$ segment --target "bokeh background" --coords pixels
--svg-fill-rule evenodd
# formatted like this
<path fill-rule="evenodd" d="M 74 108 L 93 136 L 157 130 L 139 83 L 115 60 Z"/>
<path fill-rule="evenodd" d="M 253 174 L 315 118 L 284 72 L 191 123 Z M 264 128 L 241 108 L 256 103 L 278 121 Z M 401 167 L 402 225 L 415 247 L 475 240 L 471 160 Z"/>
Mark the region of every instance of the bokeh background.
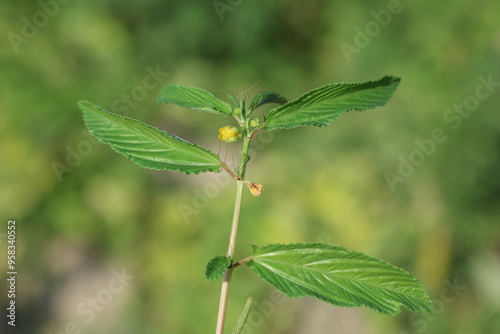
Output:
<path fill-rule="evenodd" d="M 165 83 L 202 87 L 220 96 L 275 90 L 292 99 L 306 91 L 327 83 L 370 80 L 389 74 L 403 77 L 399 88 L 388 106 L 363 113 L 349 112 L 328 128 L 301 128 L 264 134 L 257 139 L 247 177 L 264 185 L 265 193 L 257 199 L 245 193 L 237 255 L 243 257 L 251 254 L 251 244 L 327 241 L 385 259 L 417 275 L 432 297 L 436 311 L 434 315 L 403 313 L 392 318 L 367 309 L 340 308 L 310 299 L 280 299 L 246 267 L 234 271 L 227 323 L 229 333 L 249 294 L 257 301 L 246 333 L 496 333 L 500 327 L 500 111 L 500 45 L 499 2 L 458 0 L 453 2 L 391 1 L 156 1 L 2 1 L 0 8 L 0 247 L 6 255 L 7 220 L 17 220 L 17 327 L 6 325 L 6 256 L 0 260 L 2 314 L 1 333 L 213 333 L 221 284 L 205 281 L 203 273 L 207 260 L 226 251 L 235 186 L 226 176 L 208 173 L 196 176 L 142 169 L 88 136 L 75 102 L 85 98 L 111 111 L 135 117 L 221 154 L 229 164 L 238 162 L 234 147 L 218 142 L 217 129 L 232 122 L 222 117 L 155 103 L 156 95 Z M 441 131 L 440 142 L 429 142 L 436 130 Z"/>

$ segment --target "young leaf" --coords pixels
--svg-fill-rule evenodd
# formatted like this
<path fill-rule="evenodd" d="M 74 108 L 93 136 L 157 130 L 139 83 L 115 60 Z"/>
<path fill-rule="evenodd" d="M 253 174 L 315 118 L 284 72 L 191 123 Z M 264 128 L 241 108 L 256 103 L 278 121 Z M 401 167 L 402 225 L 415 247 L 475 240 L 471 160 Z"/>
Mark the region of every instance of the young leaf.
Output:
<path fill-rule="evenodd" d="M 287 99 L 278 93 L 270 91 L 266 91 L 268 92 L 262 92 L 254 96 L 249 107 L 250 110 L 252 111 L 258 107 L 264 104 L 271 103 L 276 103 L 281 105 L 287 102 Z"/>
<path fill-rule="evenodd" d="M 208 281 L 212 281 L 216 280 L 220 278 L 231 264 L 231 261 L 226 257 L 222 256 L 218 256 L 210 260 L 206 267 L 205 274 L 205 276 Z"/>
<path fill-rule="evenodd" d="M 158 95 L 157 100 L 158 103 L 171 103 L 183 107 L 212 113 L 216 113 L 224 115 L 232 115 L 232 107 L 227 103 L 217 98 L 211 93 L 200 88 L 183 86 L 171 84 L 167 85 L 165 85 Z"/>
<path fill-rule="evenodd" d="M 246 322 L 247 321 L 251 306 L 253 301 L 253 297 L 249 297 L 246 303 L 242 312 L 238 318 L 237 322 L 234 329 L 233 330 L 232 334 L 239 334 L 241 333 Z"/>
<path fill-rule="evenodd" d="M 390 76 L 386 76 L 378 80 L 355 83 L 339 83 L 329 84 L 312 90 L 296 99 L 276 108 L 272 109 L 265 118 L 266 129 L 271 130 L 282 128 L 292 128 L 309 125 L 316 126 L 325 126 L 329 125 L 343 114 L 349 110 L 363 111 L 384 105 L 389 101 L 400 82 L 400 78 Z"/>
<path fill-rule="evenodd" d="M 216 154 L 161 130 L 131 118 L 108 112 L 87 101 L 80 101 L 78 104 L 83 113 L 84 120 L 89 132 L 101 142 L 110 145 L 112 149 L 128 158 L 142 167 L 159 170 L 178 171 L 188 174 L 196 174 L 209 171 L 214 172 L 220 172 L 220 160 Z"/>
<path fill-rule="evenodd" d="M 432 304 L 427 294 L 419 281 L 412 275 L 402 269 L 378 259 L 334 245 L 318 243 L 311 244 L 274 244 L 263 247 L 255 247 L 254 259 L 247 263 L 260 277 L 291 298 L 311 296 L 338 306 L 351 307 L 366 306 L 384 314 L 394 315 L 400 312 L 400 305 L 404 305 L 413 311 L 423 311 L 432 312 Z"/>

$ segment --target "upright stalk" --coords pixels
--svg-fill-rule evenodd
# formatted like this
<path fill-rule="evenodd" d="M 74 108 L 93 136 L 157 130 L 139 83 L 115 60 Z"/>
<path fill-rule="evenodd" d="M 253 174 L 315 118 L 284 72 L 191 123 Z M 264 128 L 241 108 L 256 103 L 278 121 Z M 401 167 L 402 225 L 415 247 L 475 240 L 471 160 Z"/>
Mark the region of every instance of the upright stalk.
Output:
<path fill-rule="evenodd" d="M 223 334 L 224 329 L 224 325 L 227 307 L 230 283 L 231 282 L 232 268 L 228 268 L 224 274 L 223 279 L 220 298 L 219 309 L 218 313 L 216 334 Z M 227 255 L 228 258 L 232 258 L 234 254 L 234 250 L 236 241 L 236 236 L 239 220 L 241 204 L 243 185 L 243 180 L 237 180 L 237 186 L 236 199 L 234 211 L 233 216 L 232 225 Z"/>
<path fill-rule="evenodd" d="M 239 221 L 242 199 L 244 180 L 246 169 L 246 165 L 249 159 L 248 153 L 251 137 L 245 133 L 243 142 L 240 166 L 238 171 L 236 197 L 234 210 L 233 214 L 231 231 L 230 236 L 227 253 L 227 258 L 232 259 L 233 258 Z M 228 268 L 224 274 L 222 284 L 219 307 L 217 322 L 216 334 L 223 334 L 228 301 L 230 283 L 233 268 Z"/>

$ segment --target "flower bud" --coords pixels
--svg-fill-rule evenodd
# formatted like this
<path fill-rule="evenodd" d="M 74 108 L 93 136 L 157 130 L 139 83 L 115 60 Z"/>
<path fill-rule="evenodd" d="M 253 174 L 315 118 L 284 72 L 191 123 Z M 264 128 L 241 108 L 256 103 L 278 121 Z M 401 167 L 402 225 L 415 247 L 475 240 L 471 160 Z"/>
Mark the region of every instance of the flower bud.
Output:
<path fill-rule="evenodd" d="M 222 141 L 228 142 L 229 143 L 234 142 L 241 138 L 241 134 L 239 130 L 235 127 L 230 126 L 226 126 L 219 129 L 219 139 Z"/>
<path fill-rule="evenodd" d="M 253 196 L 259 196 L 261 195 L 263 190 L 263 186 L 260 184 L 249 181 L 245 181 L 245 182 L 248 187 L 250 191 Z"/>
<path fill-rule="evenodd" d="M 259 126 L 260 124 L 260 120 L 258 118 L 255 118 L 251 119 L 249 125 L 251 126 L 249 127 L 255 128 Z"/>

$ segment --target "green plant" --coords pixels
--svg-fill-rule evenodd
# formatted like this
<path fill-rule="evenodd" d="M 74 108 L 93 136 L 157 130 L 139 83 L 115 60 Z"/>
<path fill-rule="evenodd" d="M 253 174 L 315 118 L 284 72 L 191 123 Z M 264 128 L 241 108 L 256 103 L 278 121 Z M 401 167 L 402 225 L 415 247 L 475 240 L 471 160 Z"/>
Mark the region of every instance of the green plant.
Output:
<path fill-rule="evenodd" d="M 262 194 L 262 186 L 247 179 L 246 172 L 251 141 L 262 131 L 293 128 L 306 125 L 319 126 L 328 126 L 344 113 L 351 110 L 362 111 L 385 105 L 391 97 L 399 84 L 400 78 L 386 76 L 378 80 L 355 83 L 336 83 L 323 86 L 310 91 L 290 102 L 276 92 L 263 92 L 256 95 L 248 104 L 245 98 L 228 97 L 233 105 L 217 98 L 213 94 L 202 89 L 175 85 L 166 85 L 158 95 L 157 101 L 234 118 L 237 124 L 219 129 L 219 139 L 228 142 L 242 141 L 240 165 L 233 170 L 214 153 L 140 121 L 108 112 L 87 101 L 80 101 L 79 106 L 83 113 L 85 123 L 91 133 L 98 139 L 142 167 L 159 170 L 178 171 L 188 174 L 226 171 L 233 177 L 237 184 L 236 198 L 227 255 L 213 258 L 207 265 L 205 274 L 208 281 L 223 278 L 216 333 L 223 333 L 231 275 L 234 269 L 244 263 L 264 280 L 289 297 L 312 296 L 334 305 L 350 307 L 365 306 L 384 314 L 393 315 L 400 312 L 400 305 L 404 305 L 412 311 L 423 311 L 432 312 L 432 305 L 427 294 L 418 280 L 406 271 L 381 260 L 335 245 L 323 243 L 293 244 L 273 244 L 266 246 L 253 246 L 253 254 L 239 261 L 233 261 L 244 185 L 248 187 L 254 196 Z M 269 103 L 279 104 L 262 118 L 251 117 L 255 109 Z M 250 298 L 233 333 L 240 333 L 250 308 Z"/>

